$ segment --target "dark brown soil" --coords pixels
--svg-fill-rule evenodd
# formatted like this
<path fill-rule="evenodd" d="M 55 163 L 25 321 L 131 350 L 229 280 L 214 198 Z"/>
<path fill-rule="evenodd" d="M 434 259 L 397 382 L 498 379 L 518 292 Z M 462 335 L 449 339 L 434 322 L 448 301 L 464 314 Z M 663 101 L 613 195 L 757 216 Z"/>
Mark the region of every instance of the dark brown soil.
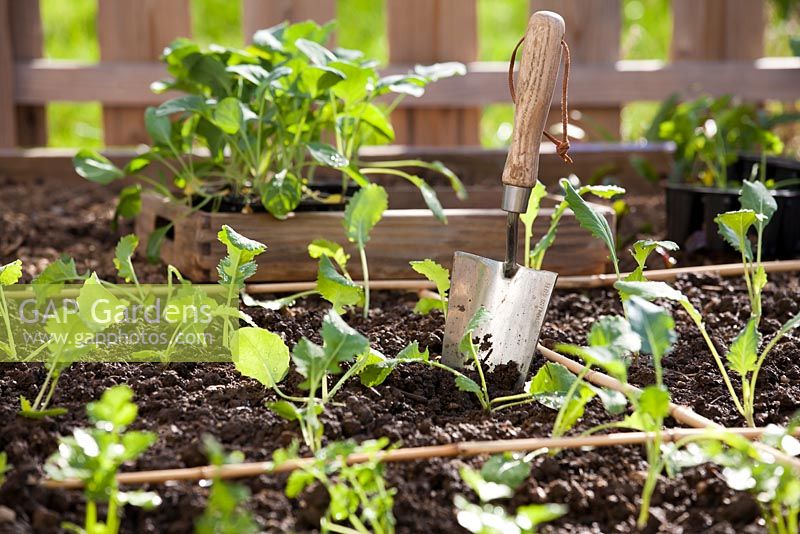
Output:
<path fill-rule="evenodd" d="M 112 384 L 127 383 L 134 388 L 141 412 L 136 427 L 157 432 L 159 441 L 130 469 L 154 469 L 202 465 L 206 462 L 199 442 L 204 433 L 214 434 L 227 448 L 243 450 L 248 460 L 261 460 L 299 436 L 296 424 L 279 419 L 263 406 L 274 395 L 252 380 L 241 378 L 229 364 L 129 364 L 77 364 L 64 373 L 53 403 L 69 410 L 63 417 L 34 421 L 17 417 L 19 395 L 32 396 L 45 376 L 41 365 L 4 365 L 0 371 L 0 446 L 14 466 L 0 492 L 0 532 L 55 532 L 62 520 L 82 522 L 83 500 L 80 492 L 47 490 L 39 486 L 44 460 L 57 448 L 57 437 L 87 423 L 83 406 Z M 385 437 L 413 446 L 466 440 L 548 436 L 556 413 L 536 403 L 487 416 L 472 397 L 456 389 L 448 373 L 408 365 L 397 370 L 383 385 L 371 390 L 351 380 L 325 415 L 326 439 Z M 532 476 L 508 503 L 511 507 L 528 503 L 557 502 L 569 505 L 569 515 L 545 528 L 544 532 L 631 532 L 634 527 L 646 465 L 640 447 L 561 452 L 535 460 Z M 33 195 L 24 187 L 1 182 L 0 221 L 16 230 L 0 232 L 0 262 L 23 257 L 29 278 L 62 251 L 75 255 L 82 267 L 96 269 L 103 276 L 114 276 L 110 258 L 116 239 L 106 228 L 112 212 L 101 193 L 78 196 L 64 190 Z M 648 532 L 760 532 L 757 505 L 749 495 L 729 491 L 715 467 L 704 465 L 658 483 Z M 400 532 L 459 532 L 452 503 L 455 494 L 472 495 L 457 475 L 463 460 L 443 459 L 387 465 L 387 481 L 396 488 L 395 511 Z M 665 359 L 665 378 L 675 400 L 726 425 L 743 424 L 730 405 L 712 360 L 699 335 L 681 310 L 674 310 L 680 336 L 675 352 Z M 443 319 L 439 313 L 421 317 L 411 312 L 414 295 L 376 293 L 369 320 L 349 313 L 345 320 L 370 338 L 372 346 L 391 356 L 413 339 L 437 354 L 441 349 Z M 783 423 L 800 407 L 800 339 L 790 336 L 777 346 L 760 377 L 756 421 Z M 283 495 L 284 477 L 263 476 L 245 481 L 254 494 L 249 505 L 263 528 L 271 532 L 313 531 L 320 514 L 320 500 L 308 495 L 293 501 Z M 684 279 L 679 284 L 705 314 L 715 342 L 728 343 L 747 314 L 746 291 L 739 281 L 706 277 Z M 556 293 L 542 335 L 543 342 L 581 342 L 597 316 L 620 311 L 615 294 L 606 290 Z M 155 511 L 125 510 L 125 532 L 187 532 L 204 506 L 208 490 L 196 484 L 184 483 L 155 487 L 165 502 Z M 281 334 L 290 345 L 304 335 L 316 340 L 325 306 L 312 299 L 280 312 L 248 309 L 260 325 Z M 798 310 L 798 277 L 777 274 L 765 290 L 765 337 Z M 594 401 L 577 430 L 609 421 L 598 402 Z M 508 391 L 515 377 L 499 370 L 488 379 L 495 394 Z M 631 381 L 640 385 L 650 383 L 653 373 L 644 360 L 631 367 Z M 143 266 L 154 281 L 160 276 L 158 269 Z M 298 379 L 291 375 L 286 381 L 291 392 Z M 532 373 L 543 363 L 538 356 Z M 481 458 L 465 461 L 477 466 Z"/>

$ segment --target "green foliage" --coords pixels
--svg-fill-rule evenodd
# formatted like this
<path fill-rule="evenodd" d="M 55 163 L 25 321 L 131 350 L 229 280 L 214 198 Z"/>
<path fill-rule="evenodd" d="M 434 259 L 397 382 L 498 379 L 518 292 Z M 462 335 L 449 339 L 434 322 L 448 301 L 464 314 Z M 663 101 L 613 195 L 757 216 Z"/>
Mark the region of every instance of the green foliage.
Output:
<path fill-rule="evenodd" d="M 257 32 L 247 47 L 212 45 L 206 48 L 188 39 L 180 37 L 165 47 L 162 59 L 169 77 L 150 86 L 157 93 L 173 90 L 184 94 L 147 109 L 143 118 L 152 145 L 121 170 L 94 150 L 81 150 L 73 161 L 78 174 L 94 182 L 108 184 L 129 175 L 150 187 L 156 193 L 197 211 L 205 206 L 215 210 L 224 196 L 242 197 L 247 213 L 257 202 L 278 219 L 286 218 L 304 199 L 322 203 L 339 201 L 340 195 L 327 196 L 313 190 L 318 166 L 339 170 L 344 192 L 350 179 L 365 187 L 368 174 L 393 174 L 402 176 L 419 188 L 426 203 L 442 221 L 445 217 L 435 192 L 424 180 L 401 169 L 408 167 L 423 167 L 443 174 L 461 196 L 463 188 L 451 171 L 440 163 L 384 161 L 366 166 L 359 160 L 359 149 L 366 144 L 386 144 L 395 140 L 389 114 L 404 96 L 422 96 L 427 84 L 445 77 L 465 74 L 465 67 L 458 62 L 416 67 L 412 72 L 381 77 L 374 62 L 356 50 L 325 48 L 334 26 L 305 21 L 292 24 L 283 23 Z M 129 188 L 117 214 L 121 216 L 136 215 L 139 193 Z M 141 172 L 153 162 L 168 173 L 157 180 Z"/>
<path fill-rule="evenodd" d="M 613 233 L 608 223 L 605 218 L 591 207 L 572 186 L 568 180 L 562 179 L 560 183 L 565 192 L 565 200 L 574 213 L 576 218 L 581 226 L 586 229 L 594 236 L 601 240 L 605 244 L 609 251 L 609 256 L 618 278 L 619 276 L 619 263 L 616 254 L 616 247 Z"/>
<path fill-rule="evenodd" d="M 16 284 L 22 276 L 22 261 L 18 259 L 5 265 L 0 265 L 0 316 L 5 327 L 6 341 L 0 341 L 0 350 L 12 358 L 16 358 L 17 354 L 13 333 L 11 326 L 11 314 L 5 296 L 3 287 Z"/>
<path fill-rule="evenodd" d="M 547 230 L 526 256 L 529 260 L 528 266 L 535 269 L 541 269 L 546 252 L 551 247 L 555 240 L 558 226 L 563 215 L 568 207 L 571 207 L 568 200 L 566 198 L 557 204 L 551 216 L 550 222 Z M 600 198 L 607 199 L 611 199 L 625 193 L 625 189 L 617 186 L 609 185 L 583 185 L 577 191 L 577 195 L 580 197 L 587 194 L 591 194 Z M 576 175 L 571 175 L 569 180 L 577 180 Z M 527 227 L 529 223 L 532 227 L 533 221 L 531 220 L 526 226 L 526 236 L 528 232 Z"/>
<path fill-rule="evenodd" d="M 489 504 L 493 501 L 512 497 L 515 491 L 530 475 L 530 462 L 535 453 L 524 456 L 506 453 L 490 457 L 479 472 L 465 466 L 458 470 L 462 479 L 477 495 L 481 505 L 472 504 L 461 495 L 457 495 L 454 500 L 457 511 L 457 519 L 460 525 L 470 532 L 478 534 L 502 534 L 511 533 L 528 534 L 535 533 L 538 525 L 557 519 L 567 512 L 566 506 L 553 504 L 525 505 L 518 507 L 513 514 L 508 514 L 503 507 Z"/>
<path fill-rule="evenodd" d="M 740 153 L 757 150 L 770 154 L 780 154 L 784 149 L 779 137 L 770 130 L 776 118 L 760 110 L 753 104 L 739 102 L 729 95 L 716 98 L 703 96 L 693 101 L 678 103 L 677 99 L 669 98 L 650 127 L 649 140 L 669 140 L 676 144 L 675 163 L 670 180 L 676 182 L 696 179 L 703 185 L 728 188 L 727 167 L 736 162 Z"/>
<path fill-rule="evenodd" d="M 313 452 L 322 448 L 323 427 L 319 416 L 334 395 L 350 377 L 361 372 L 367 365 L 376 362 L 376 353 L 370 352 L 368 339 L 346 324 L 336 312 L 332 310 L 324 316 L 321 334 L 323 345 L 321 346 L 304 337 L 295 345 L 291 356 L 297 370 L 305 379 L 298 386 L 307 392 L 307 396 L 300 398 L 288 397 L 282 393 L 276 384 L 271 385 L 284 400 L 268 404 L 269 408 L 277 414 L 287 419 L 299 421 L 305 443 Z M 328 384 L 330 377 L 342 375 L 330 389 Z M 343 375 L 341 365 L 345 363 L 350 363 L 349 369 Z"/>
<path fill-rule="evenodd" d="M 216 475 L 213 479 L 206 507 L 202 515 L 195 521 L 195 534 L 255 534 L 262 531 L 259 526 L 245 506 L 250 497 L 250 491 L 247 486 L 227 482 Z M 238 451 L 227 454 L 220 443 L 210 435 L 204 435 L 203 440 L 204 447 L 211 464 L 217 467 L 232 463 L 240 463 L 244 461 L 244 455 Z"/>
<path fill-rule="evenodd" d="M 87 503 L 86 520 L 83 528 L 71 526 L 81 532 L 114 534 L 119 531 L 122 507 L 126 504 L 147 509 L 158 506 L 161 501 L 157 494 L 150 492 L 120 492 L 115 476 L 122 464 L 136 459 L 154 443 L 157 437 L 153 432 L 128 431 L 127 427 L 135 421 L 138 411 L 136 405 L 132 402 L 133 392 L 127 385 L 111 387 L 104 392 L 100 400 L 87 405 L 87 413 L 94 426 L 90 428 L 75 428 L 71 436 L 60 438 L 59 450 L 48 459 L 45 470 L 48 476 L 57 480 L 75 478 L 83 482 Z M 97 503 L 108 503 L 106 521 L 97 521 Z"/>
<path fill-rule="evenodd" d="M 289 365 L 289 350 L 279 335 L 257 327 L 243 327 L 234 332 L 230 345 L 232 360 L 237 370 L 243 375 L 255 379 L 266 387 L 273 387 L 282 380 L 288 371 Z"/>
<path fill-rule="evenodd" d="M 377 440 L 369 440 L 357 445 L 353 442 L 334 442 L 315 452 L 313 463 L 303 463 L 299 469 L 292 472 L 287 481 L 285 492 L 289 498 L 296 498 L 307 488 L 316 482 L 326 489 L 330 500 L 324 516 L 319 523 L 323 532 L 369 532 L 377 534 L 392 534 L 396 530 L 393 509 L 395 490 L 389 487 L 384 478 L 384 466 L 380 461 L 380 455 L 389 445 L 388 439 L 382 438 Z M 294 456 L 294 451 L 278 451 L 274 457 L 276 466 Z M 367 455 L 367 461 L 350 465 L 344 460 L 351 455 Z"/>
<path fill-rule="evenodd" d="M 450 271 L 431 259 L 426 259 L 421 261 L 411 261 L 410 264 L 413 270 L 424 276 L 436 285 L 439 298 L 425 297 L 421 299 L 415 306 L 414 311 L 418 313 L 427 314 L 433 309 L 437 309 L 441 310 L 446 320 L 447 314 L 448 292 L 450 288 Z"/>
<path fill-rule="evenodd" d="M 136 281 L 137 285 L 136 276 L 132 261 L 133 254 L 138 246 L 138 239 L 136 235 L 131 234 L 121 238 L 115 249 L 115 257 L 113 261 L 117 270 L 118 276 L 126 282 Z"/>
<path fill-rule="evenodd" d="M 369 273 L 366 252 L 366 244 L 369 240 L 371 231 L 381 219 L 388 206 L 388 194 L 382 186 L 375 184 L 367 184 L 356 193 L 348 204 L 344 216 L 343 223 L 347 239 L 356 245 L 359 251 L 364 282 L 364 300 L 363 315 L 365 319 L 368 315 L 370 300 Z"/>
<path fill-rule="evenodd" d="M 679 247 L 677 244 L 671 241 L 659 241 L 646 239 L 636 241 L 630 251 L 637 264 L 636 269 L 627 275 L 624 279 L 626 281 L 634 281 L 641 282 L 647 280 L 644 271 L 646 268 L 646 262 L 650 254 L 657 249 L 662 249 L 668 251 L 677 251 Z"/>
<path fill-rule="evenodd" d="M 6 475 L 10 469 L 14 466 L 8 465 L 7 452 L 0 452 L 0 488 L 5 484 Z"/>

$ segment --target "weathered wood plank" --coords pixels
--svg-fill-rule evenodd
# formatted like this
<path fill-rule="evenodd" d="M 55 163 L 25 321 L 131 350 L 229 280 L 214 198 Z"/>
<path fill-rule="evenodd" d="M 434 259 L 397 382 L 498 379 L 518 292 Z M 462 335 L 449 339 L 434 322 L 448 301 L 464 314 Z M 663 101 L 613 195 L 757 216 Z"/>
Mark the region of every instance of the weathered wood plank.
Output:
<path fill-rule="evenodd" d="M 306 20 L 313 20 L 319 23 L 326 23 L 336 18 L 336 0 L 243 0 L 242 7 L 242 22 L 244 35 L 246 42 L 258 30 L 276 25 L 284 21 L 290 21 L 294 22 Z"/>
<path fill-rule="evenodd" d="M 531 11 L 550 10 L 558 13 L 565 19 L 566 31 L 565 39 L 569 46 L 572 66 L 593 65 L 610 66 L 620 59 L 621 7 L 619 0 L 531 0 Z M 607 140 L 608 134 L 613 139 L 619 139 L 620 131 L 620 106 L 570 106 L 573 110 L 580 113 L 573 113 L 570 122 L 582 128 L 587 134 L 587 140 Z M 548 124 L 558 124 L 560 120 L 560 109 L 556 108 L 551 113 Z M 560 93 L 560 86 L 556 92 Z"/>
<path fill-rule="evenodd" d="M 706 0 L 699 2 L 695 0 L 673 0 L 673 36 L 671 44 L 671 56 L 674 61 L 697 60 L 742 60 L 755 59 L 762 56 L 763 50 L 765 8 L 763 0 Z"/>
<path fill-rule="evenodd" d="M 17 131 L 17 124 L 15 108 L 14 81 L 14 61 L 12 53 L 12 43 L 10 19 L 10 0 L 0 0 L 0 72 L 6 73 L 0 77 L 0 147 L 14 147 L 18 144 Z"/>
<path fill-rule="evenodd" d="M 389 56 L 391 62 L 416 63 L 432 63 L 444 61 L 456 61 L 469 62 L 477 60 L 478 49 L 477 36 L 477 10 L 475 1 L 453 0 L 388 0 L 388 14 Z M 475 107 L 465 108 L 444 103 L 440 109 L 399 109 L 393 115 L 393 121 L 401 125 L 396 130 L 396 142 L 400 144 L 436 146 L 461 145 L 479 145 L 480 109 Z"/>
<path fill-rule="evenodd" d="M 42 57 L 43 47 L 43 36 L 40 13 L 39 0 L 10 0 L 10 22 L 13 56 L 15 60 L 28 60 Z M 16 110 L 17 134 L 17 145 L 22 146 L 45 146 L 47 142 L 47 134 L 46 111 L 44 106 L 18 106 Z"/>
<path fill-rule="evenodd" d="M 658 61 L 620 61 L 609 67 L 578 65 L 571 70 L 570 101 L 575 106 L 609 106 L 639 100 L 663 100 L 675 92 L 688 97 L 704 93 L 720 95 L 733 93 L 746 100 L 758 101 L 768 99 L 792 101 L 797 99 L 800 85 L 800 58 L 764 58 L 754 61 L 697 61 L 668 64 Z M 35 60 L 27 62 L 17 62 L 14 72 L 14 98 L 17 103 L 39 105 L 55 100 L 84 101 L 98 100 L 115 105 L 155 105 L 174 95 L 153 95 L 149 89 L 150 82 L 164 76 L 163 66 L 154 62 L 107 62 L 94 65 L 48 60 Z M 423 97 L 404 99 L 400 107 L 463 107 L 508 102 L 507 64 L 494 62 L 469 63 L 467 76 L 442 80 L 429 86 Z M 410 65 L 397 65 L 383 70 L 385 74 L 409 71 Z"/>
<path fill-rule="evenodd" d="M 170 0 L 166 2 L 159 2 L 155 0 L 144 0 L 137 2 L 122 0 L 100 0 L 98 6 L 98 38 L 102 61 L 144 61 L 158 58 L 164 47 L 175 38 L 180 36 L 187 37 L 191 34 L 190 21 L 189 0 Z M 148 140 L 143 120 L 144 108 L 134 105 L 108 103 L 103 110 L 104 140 L 107 145 L 135 145 Z M 147 78 L 142 81 L 149 91 L 149 83 L 158 78 Z"/>
<path fill-rule="evenodd" d="M 229 224 L 248 237 L 268 243 L 269 249 L 252 281 L 293 281 L 314 279 L 316 275 L 316 262 L 307 256 L 306 245 L 314 239 L 322 238 L 342 242 L 342 212 L 296 213 L 287 221 L 278 221 L 267 214 L 212 214 L 200 213 L 176 222 L 174 239 L 162 249 L 164 260 L 198 281 L 214 279 L 214 270 L 225 249 L 216 241 L 216 234 L 221 224 Z M 389 210 L 372 232 L 368 250 L 370 273 L 374 278 L 411 278 L 415 276 L 408 264 L 410 260 L 431 258 L 447 266 L 451 265 L 454 250 L 463 250 L 490 257 L 501 258 L 504 253 L 504 244 L 506 213 L 498 209 L 447 209 L 448 225 L 439 224 L 427 210 Z M 596 274 L 605 271 L 606 252 L 589 233 L 580 228 L 572 213 L 564 214 L 554 246 L 548 251 L 544 267 L 562 274 Z M 136 226 L 141 238 L 146 238 L 144 232 L 152 226 L 152 218 L 157 215 L 165 219 L 176 215 L 163 210 L 165 203 L 156 197 L 146 196 L 143 200 L 145 220 Z M 553 207 L 545 207 L 534 226 L 539 235 L 546 230 Z M 614 228 L 614 210 L 597 206 Z M 361 278 L 360 268 L 353 262 L 350 271 L 355 278 Z M 358 254 L 351 244 L 344 244 L 350 254 Z"/>

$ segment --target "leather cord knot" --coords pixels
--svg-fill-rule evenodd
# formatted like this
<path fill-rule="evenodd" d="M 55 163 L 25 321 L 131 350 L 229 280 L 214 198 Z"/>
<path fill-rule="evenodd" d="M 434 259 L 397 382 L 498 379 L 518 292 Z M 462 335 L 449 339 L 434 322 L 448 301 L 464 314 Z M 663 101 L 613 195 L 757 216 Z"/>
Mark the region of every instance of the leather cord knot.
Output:
<path fill-rule="evenodd" d="M 562 39 L 561 44 L 564 54 L 564 73 L 562 81 L 561 110 L 562 136 L 560 140 L 545 130 L 543 134 L 546 138 L 555 144 L 556 148 L 556 152 L 565 163 L 573 163 L 573 160 L 568 153 L 570 146 L 568 135 L 568 84 L 570 65 L 570 53 L 567 43 Z M 517 51 L 524 41 L 524 37 L 522 37 L 514 48 L 509 62 L 508 79 L 509 88 L 512 102 L 516 104 L 516 95 L 514 86 L 513 73 Z"/>

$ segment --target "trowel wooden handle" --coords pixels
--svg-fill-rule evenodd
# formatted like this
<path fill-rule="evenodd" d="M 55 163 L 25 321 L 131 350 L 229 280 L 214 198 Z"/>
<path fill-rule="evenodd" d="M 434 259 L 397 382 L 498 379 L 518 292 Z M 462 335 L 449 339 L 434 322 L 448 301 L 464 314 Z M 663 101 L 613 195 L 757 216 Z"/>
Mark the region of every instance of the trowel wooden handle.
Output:
<path fill-rule="evenodd" d="M 561 44 L 565 31 L 565 25 L 562 17 L 555 13 L 547 11 L 538 11 L 530 17 L 524 40 L 516 87 L 516 105 L 513 137 L 502 176 L 502 184 L 530 188 L 536 184 L 541 140 L 550 108 L 557 79 L 561 57 Z"/>

